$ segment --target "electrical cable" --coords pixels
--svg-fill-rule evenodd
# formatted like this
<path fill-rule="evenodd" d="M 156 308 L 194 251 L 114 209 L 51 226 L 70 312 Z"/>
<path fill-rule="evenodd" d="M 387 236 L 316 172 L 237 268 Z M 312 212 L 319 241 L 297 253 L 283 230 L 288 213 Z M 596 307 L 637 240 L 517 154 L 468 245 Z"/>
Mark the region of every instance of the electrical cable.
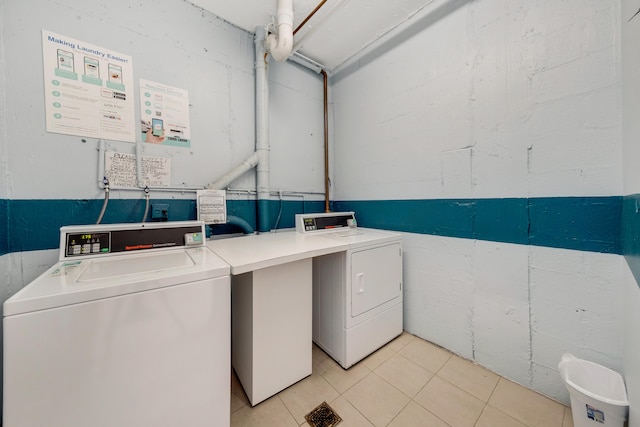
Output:
<path fill-rule="evenodd" d="M 279 196 L 279 211 L 278 216 L 276 220 L 275 224 L 271 232 L 275 232 L 279 224 L 280 219 L 282 214 L 283 208 L 283 194 L 281 190 L 278 192 Z"/>
<path fill-rule="evenodd" d="M 142 220 L 141 222 L 145 223 L 148 215 L 148 214 L 150 203 L 150 191 L 148 186 L 145 186 L 144 190 L 145 194 L 146 203 L 145 205 L 145 209 Z"/>
<path fill-rule="evenodd" d="M 96 224 L 100 224 L 105 214 L 109 199 L 109 182 L 108 178 L 104 175 L 102 182 L 104 186 L 105 194 L 105 196 L 102 208 L 98 218 L 96 222 Z"/>

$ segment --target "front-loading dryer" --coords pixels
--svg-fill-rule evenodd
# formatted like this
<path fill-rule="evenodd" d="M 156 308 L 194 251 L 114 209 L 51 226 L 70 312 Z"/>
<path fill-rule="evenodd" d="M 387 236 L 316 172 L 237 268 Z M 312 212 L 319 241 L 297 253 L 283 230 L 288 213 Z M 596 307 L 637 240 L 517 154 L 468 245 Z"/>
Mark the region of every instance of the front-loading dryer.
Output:
<path fill-rule="evenodd" d="M 400 234 L 387 231 L 357 227 L 353 211 L 341 213 L 305 214 L 296 215 L 296 228 L 298 232 L 315 235 L 349 244 L 346 251 L 313 258 L 313 341 L 346 369 L 370 354 L 402 333 L 403 325 L 402 241 Z"/>

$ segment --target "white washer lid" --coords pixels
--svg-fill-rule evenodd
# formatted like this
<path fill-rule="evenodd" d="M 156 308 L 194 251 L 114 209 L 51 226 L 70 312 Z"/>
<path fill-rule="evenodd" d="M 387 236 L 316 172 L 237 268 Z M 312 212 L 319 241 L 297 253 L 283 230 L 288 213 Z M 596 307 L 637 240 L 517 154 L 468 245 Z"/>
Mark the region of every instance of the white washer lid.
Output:
<path fill-rule="evenodd" d="M 173 249 L 150 253 L 130 253 L 99 259 L 88 259 L 59 262 L 6 301 L 4 305 L 4 316 L 8 316 L 59 307 L 171 286 L 229 275 L 230 269 L 228 264 L 205 246 L 200 247 Z"/>

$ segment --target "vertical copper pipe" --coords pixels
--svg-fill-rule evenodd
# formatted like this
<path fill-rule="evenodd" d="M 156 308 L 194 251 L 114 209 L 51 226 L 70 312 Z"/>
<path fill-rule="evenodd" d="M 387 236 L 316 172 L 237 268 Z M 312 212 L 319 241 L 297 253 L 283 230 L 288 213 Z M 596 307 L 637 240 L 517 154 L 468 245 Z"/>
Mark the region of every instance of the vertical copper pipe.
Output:
<path fill-rule="evenodd" d="M 328 135 L 329 131 L 328 124 L 328 78 L 327 74 L 325 70 L 321 70 L 320 72 L 323 76 L 324 96 L 324 151 L 325 185 L 325 212 L 330 212 L 329 199 L 330 190 L 329 171 L 329 139 Z"/>
<path fill-rule="evenodd" d="M 328 76 L 325 70 L 321 70 L 320 72 L 323 76 L 324 96 L 324 147 L 325 191 L 325 212 L 330 212 L 330 204 L 329 197 L 330 191 L 329 168 L 329 150 L 328 146 L 329 142 L 328 131 L 329 133 L 328 124 Z M 311 18 L 328 0 L 322 0 L 315 8 L 301 23 L 293 32 L 294 36 Z"/>
<path fill-rule="evenodd" d="M 294 35 L 304 26 L 319 9 L 325 4 L 327 0 L 322 0 L 321 3 L 316 6 L 316 7 L 302 22 L 293 32 Z"/>

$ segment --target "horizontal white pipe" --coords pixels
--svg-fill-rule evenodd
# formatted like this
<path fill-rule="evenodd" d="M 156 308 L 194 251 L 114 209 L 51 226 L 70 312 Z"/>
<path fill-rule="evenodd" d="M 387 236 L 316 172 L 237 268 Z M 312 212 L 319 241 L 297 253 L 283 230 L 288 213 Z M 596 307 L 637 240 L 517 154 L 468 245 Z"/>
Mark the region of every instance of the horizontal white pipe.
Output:
<path fill-rule="evenodd" d="M 287 59 L 300 65 L 317 73 L 320 73 L 325 67 L 309 58 L 302 55 L 297 52 L 295 52 Z"/>

